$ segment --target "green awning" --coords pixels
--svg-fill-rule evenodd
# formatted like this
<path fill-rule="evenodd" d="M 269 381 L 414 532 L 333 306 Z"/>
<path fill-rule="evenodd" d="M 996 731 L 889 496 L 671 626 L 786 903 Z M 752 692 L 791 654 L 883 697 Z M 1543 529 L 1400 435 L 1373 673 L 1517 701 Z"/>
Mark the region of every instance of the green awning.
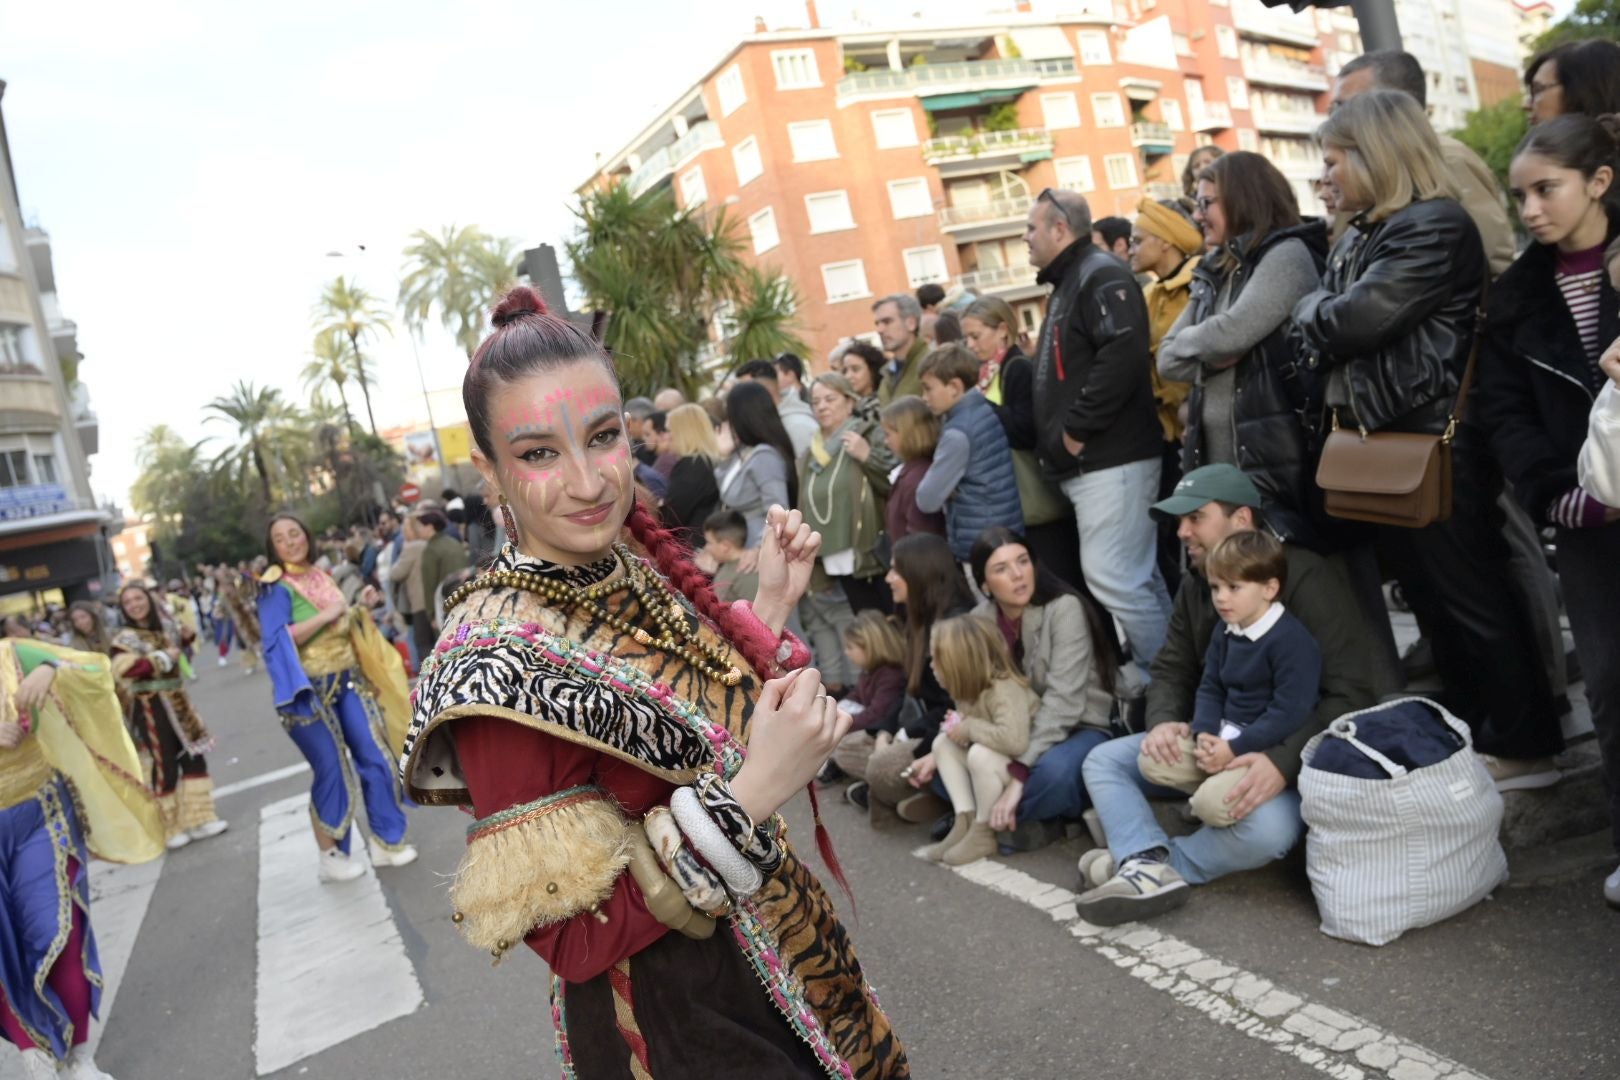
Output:
<path fill-rule="evenodd" d="M 1041 150 L 1033 150 L 1025 152 L 1020 155 L 1020 162 L 1025 165 L 1040 161 L 1049 160 L 1053 157 L 1050 150 Z"/>
<path fill-rule="evenodd" d="M 921 97 L 921 103 L 927 111 L 936 112 L 992 105 L 1015 100 L 1032 86 L 1023 88 L 959 93 Z"/>

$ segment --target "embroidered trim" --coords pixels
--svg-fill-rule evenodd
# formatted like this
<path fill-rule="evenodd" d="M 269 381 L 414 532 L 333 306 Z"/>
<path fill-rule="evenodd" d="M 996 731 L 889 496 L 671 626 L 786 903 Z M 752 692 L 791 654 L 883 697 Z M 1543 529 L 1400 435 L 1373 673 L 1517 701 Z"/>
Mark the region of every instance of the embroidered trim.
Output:
<path fill-rule="evenodd" d="M 517 805 L 476 821 L 466 829 L 466 838 L 469 843 L 475 840 L 580 803 L 607 800 L 607 793 L 595 785 L 578 785 L 547 795 L 528 803 Z"/>
<path fill-rule="evenodd" d="M 352 669 L 312 678 L 311 683 L 315 691 L 312 717 L 280 713 L 284 730 L 321 722 L 333 739 L 347 797 L 347 805 L 341 822 L 333 825 L 321 819 L 312 800 L 310 806 L 311 821 L 319 832 L 340 843 L 345 840 L 355 820 L 355 807 L 364 803 L 363 792 L 351 760 L 335 706 L 346 691 L 354 692 L 368 718 L 368 728 L 385 761 L 390 760 L 392 755 L 388 748 L 380 709 L 365 683 Z M 371 827 L 368 814 L 365 835 L 388 851 L 397 851 L 405 846 L 404 839 L 391 843 L 380 838 Z M 401 785 L 397 770 L 393 770 L 391 794 L 397 804 L 403 805 Z"/>
<path fill-rule="evenodd" d="M 633 1080 L 652 1080 L 650 1069 L 647 1044 L 634 1015 L 633 989 L 629 959 L 614 964 L 606 973 L 612 991 L 616 1026 L 630 1051 L 629 1067 Z"/>
<path fill-rule="evenodd" d="M 792 1028 L 813 1050 L 831 1077 L 854 1080 L 853 1069 L 840 1057 L 812 1009 L 801 983 L 781 960 L 759 916 L 757 906 L 750 901 L 740 901 L 730 923 L 735 939 L 778 1010 Z"/>
<path fill-rule="evenodd" d="M 554 1047 L 561 1069 L 562 1080 L 577 1080 L 577 1074 L 573 1062 L 571 1049 L 566 1034 L 565 982 L 553 972 L 550 977 L 550 989 L 551 1011 L 554 1028 Z"/>

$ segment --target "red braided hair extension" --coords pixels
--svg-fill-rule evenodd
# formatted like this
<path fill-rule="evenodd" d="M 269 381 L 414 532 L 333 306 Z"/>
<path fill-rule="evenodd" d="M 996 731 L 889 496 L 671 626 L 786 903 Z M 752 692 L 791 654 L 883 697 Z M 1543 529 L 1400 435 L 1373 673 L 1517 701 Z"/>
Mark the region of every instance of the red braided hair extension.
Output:
<path fill-rule="evenodd" d="M 641 501 L 637 499 L 624 524 L 665 578 L 695 606 L 701 616 L 713 624 L 764 680 L 775 667 L 778 643 L 757 620 L 742 620 L 715 595 L 710 578 L 693 562 L 690 551 L 678 535 L 663 526 Z M 833 877 L 854 907 L 853 894 L 821 818 L 815 784 L 807 785 L 814 823 L 817 849 Z"/>

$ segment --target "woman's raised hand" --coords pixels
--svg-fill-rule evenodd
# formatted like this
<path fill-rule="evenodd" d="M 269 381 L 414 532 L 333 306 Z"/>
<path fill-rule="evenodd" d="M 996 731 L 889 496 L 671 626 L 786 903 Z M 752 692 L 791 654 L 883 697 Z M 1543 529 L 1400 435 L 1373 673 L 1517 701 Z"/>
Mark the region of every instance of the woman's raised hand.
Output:
<path fill-rule="evenodd" d="M 867 461 L 871 453 L 871 446 L 868 440 L 861 434 L 855 431 L 847 431 L 842 436 L 845 452 L 858 463 Z"/>
<path fill-rule="evenodd" d="M 820 547 L 821 537 L 804 520 L 801 512 L 773 505 L 768 512 L 759 551 L 758 565 L 759 585 L 754 606 L 755 614 L 775 631 L 780 632 L 787 617 L 807 589 Z"/>
<path fill-rule="evenodd" d="M 733 795 L 756 823 L 765 820 L 811 781 L 837 744 L 848 733 L 853 718 L 838 709 L 836 701 L 826 693 L 816 669 L 803 669 L 764 683 L 751 718 L 746 761 L 731 784 Z"/>

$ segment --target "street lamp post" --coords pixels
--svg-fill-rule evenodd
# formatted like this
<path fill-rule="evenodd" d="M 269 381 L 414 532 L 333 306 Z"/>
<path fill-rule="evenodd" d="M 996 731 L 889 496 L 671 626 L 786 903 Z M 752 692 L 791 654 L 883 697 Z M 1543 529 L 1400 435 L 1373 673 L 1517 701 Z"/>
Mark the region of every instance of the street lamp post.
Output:
<path fill-rule="evenodd" d="M 435 420 L 422 366 L 416 330 L 409 320 L 406 320 L 406 329 L 412 346 L 413 356 L 430 428 L 440 480 L 439 486 L 442 490 L 447 480 L 447 465 Z M 332 250 L 327 253 L 328 258 L 350 258 L 351 252 L 343 250 Z M 359 257 L 367 254 L 366 244 L 354 245 Z"/>

